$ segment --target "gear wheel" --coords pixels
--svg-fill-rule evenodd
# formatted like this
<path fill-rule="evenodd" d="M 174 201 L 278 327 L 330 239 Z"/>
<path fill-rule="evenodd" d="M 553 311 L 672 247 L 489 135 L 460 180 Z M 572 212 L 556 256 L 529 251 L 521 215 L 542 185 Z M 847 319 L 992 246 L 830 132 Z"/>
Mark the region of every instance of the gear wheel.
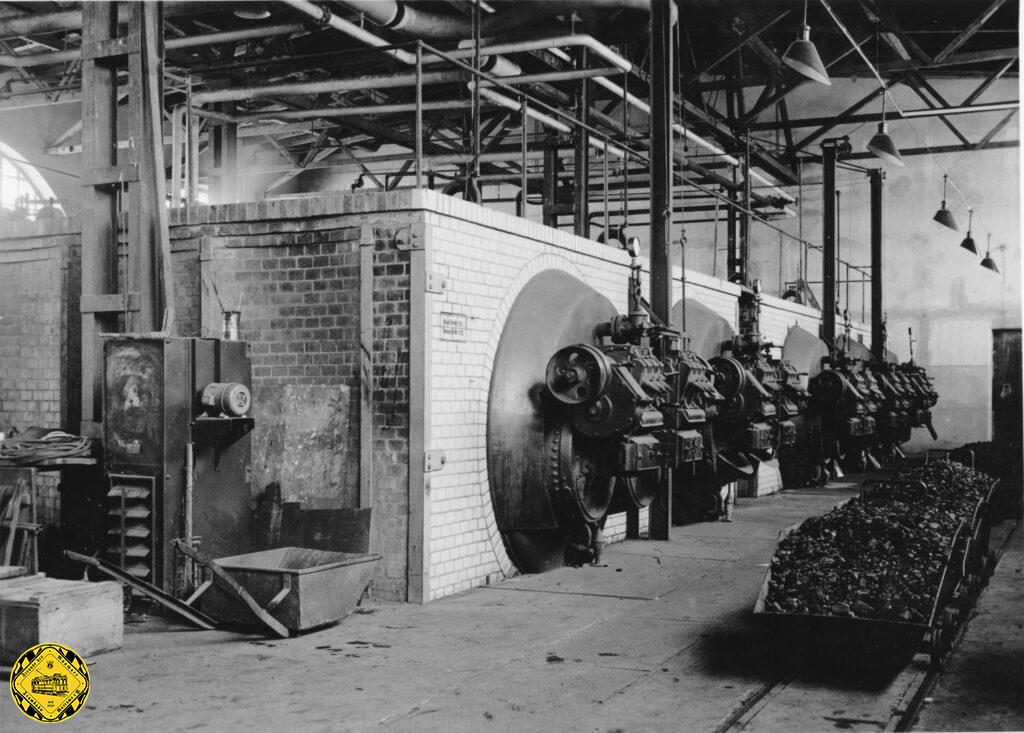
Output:
<path fill-rule="evenodd" d="M 575 435 L 571 427 L 563 422 L 548 431 L 550 471 L 549 494 L 558 513 L 571 525 L 596 523 L 605 515 L 611 502 L 615 479 L 610 473 L 603 471 L 596 457 L 599 453 L 586 450 L 586 439 Z"/>

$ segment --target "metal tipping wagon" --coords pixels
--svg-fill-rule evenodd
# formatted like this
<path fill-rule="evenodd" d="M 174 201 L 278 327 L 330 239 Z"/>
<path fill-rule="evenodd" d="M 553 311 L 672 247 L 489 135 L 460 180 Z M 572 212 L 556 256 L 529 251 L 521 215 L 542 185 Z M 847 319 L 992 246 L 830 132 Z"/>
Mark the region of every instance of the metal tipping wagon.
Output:
<path fill-rule="evenodd" d="M 991 527 L 990 504 L 999 480 L 995 480 L 975 506 L 971 516 L 962 520 L 948 545 L 944 567 L 934 594 L 927 623 L 917 623 L 844 615 L 779 612 L 766 609 L 766 600 L 772 579 L 772 570 L 778 545 L 766 572 L 754 609 L 754 614 L 780 632 L 796 635 L 803 639 L 842 643 L 844 647 L 855 647 L 865 650 L 884 650 L 895 655 L 903 651 L 929 653 L 933 665 L 940 666 L 951 648 L 963 622 L 994 569 L 995 557 L 989 547 Z M 803 525 L 802 523 L 785 528 L 779 535 L 779 543 Z M 873 491 L 875 487 L 868 485 L 861 493 Z"/>

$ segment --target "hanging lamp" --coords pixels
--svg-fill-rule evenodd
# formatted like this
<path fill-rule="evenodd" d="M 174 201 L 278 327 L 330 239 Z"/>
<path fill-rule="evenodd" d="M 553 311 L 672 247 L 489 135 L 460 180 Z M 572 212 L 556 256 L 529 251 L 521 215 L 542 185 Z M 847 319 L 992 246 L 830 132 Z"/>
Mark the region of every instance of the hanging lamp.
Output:
<path fill-rule="evenodd" d="M 976 255 L 978 254 L 975 242 L 972 236 L 971 230 L 973 221 L 973 207 L 968 207 L 969 217 L 969 222 L 968 231 L 960 246 L 963 248 Z"/>
<path fill-rule="evenodd" d="M 809 39 L 810 28 L 807 23 L 807 0 L 805 0 L 803 21 L 801 37 L 792 42 L 782 57 L 782 61 L 799 73 L 811 80 L 831 87 L 831 82 L 815 46 Z"/>
<path fill-rule="evenodd" d="M 955 231 L 959 231 L 952 213 L 947 207 L 946 196 L 948 180 L 948 175 L 944 173 L 944 187 L 943 198 L 940 209 L 934 215 L 933 220 L 946 227 Z"/>
<path fill-rule="evenodd" d="M 262 20 L 270 17 L 271 13 L 267 6 L 259 3 L 236 7 L 232 12 L 235 17 L 247 20 Z"/>
<path fill-rule="evenodd" d="M 885 118 L 885 108 L 886 88 L 882 87 L 882 119 L 879 124 L 876 133 L 869 141 L 866 147 L 869 152 L 885 162 L 898 167 L 905 167 L 905 163 L 902 158 L 898 149 L 888 133 L 888 128 Z"/>
<path fill-rule="evenodd" d="M 985 256 L 980 263 L 982 267 L 990 270 L 995 273 L 999 274 L 999 270 L 996 264 L 990 255 L 991 243 L 991 235 L 989 232 L 987 247 Z"/>

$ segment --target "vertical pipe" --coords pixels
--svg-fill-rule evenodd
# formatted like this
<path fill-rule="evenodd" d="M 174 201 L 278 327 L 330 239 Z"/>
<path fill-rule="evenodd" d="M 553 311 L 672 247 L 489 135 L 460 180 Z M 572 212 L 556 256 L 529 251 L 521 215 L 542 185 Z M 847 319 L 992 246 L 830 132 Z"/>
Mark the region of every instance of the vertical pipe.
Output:
<path fill-rule="evenodd" d="M 734 276 L 738 272 L 740 259 L 738 245 L 739 247 L 739 218 L 735 206 L 726 206 L 726 235 L 727 243 L 726 272 L 725 277 L 727 281 L 734 281 Z M 735 186 L 730 188 L 727 194 L 730 200 L 734 202 L 738 201 L 738 193 Z M 734 166 L 731 173 L 733 183 L 738 185 L 738 169 Z"/>
<path fill-rule="evenodd" d="M 415 101 L 416 106 L 415 119 L 415 167 L 416 188 L 422 188 L 423 149 L 423 65 L 422 40 L 417 40 L 416 51 L 416 68 Z M 478 86 L 474 82 L 474 89 Z"/>
<path fill-rule="evenodd" d="M 522 216 L 526 218 L 526 210 L 528 190 L 528 170 L 527 166 L 528 156 L 528 129 L 529 125 L 528 104 L 526 95 L 522 95 L 520 99 L 521 107 L 521 139 L 520 143 L 521 163 L 521 184 L 522 206 Z"/>
<path fill-rule="evenodd" d="M 672 0 L 651 0 L 651 144 L 650 167 L 651 190 L 650 239 L 650 275 L 651 303 L 653 314 L 667 325 L 671 325 L 672 293 L 670 250 L 672 195 L 672 123 L 673 103 L 672 86 L 673 74 L 672 51 Z M 672 471 L 668 468 L 664 472 L 660 495 L 649 507 L 649 535 L 652 540 L 668 540 L 671 525 Z"/>
<path fill-rule="evenodd" d="M 836 284 L 835 279 L 836 255 L 836 195 L 835 181 L 837 149 L 834 139 L 822 142 L 823 176 L 823 185 L 822 189 L 823 207 L 822 260 L 823 264 L 822 275 L 823 285 L 822 306 L 822 322 L 821 337 L 831 350 L 835 343 Z"/>
<path fill-rule="evenodd" d="M 359 244 L 359 317 L 360 351 L 359 380 L 360 397 L 359 428 L 359 507 L 372 509 L 374 505 L 373 486 L 374 391 L 373 376 L 374 359 L 373 340 L 373 293 L 374 289 L 373 274 L 375 239 L 373 228 L 367 224 L 361 228 Z M 380 526 L 374 519 L 375 512 L 371 512 L 371 534 L 374 550 L 378 547 L 374 534 L 374 526 Z"/>
<path fill-rule="evenodd" d="M 473 81 L 473 158 L 474 158 L 472 175 L 476 179 L 480 177 L 481 129 L 480 78 L 474 74 Z M 481 43 L 480 30 L 480 2 L 474 2 L 472 8 L 472 23 L 474 50 L 473 59 L 473 67 L 478 73 L 481 67 L 480 50 Z"/>
<path fill-rule="evenodd" d="M 557 172 L 557 144 L 550 139 L 545 142 L 543 162 L 543 224 L 557 229 L 558 222 L 557 209 L 557 187 L 558 183 Z"/>
<path fill-rule="evenodd" d="M 576 235 L 589 238 L 589 131 L 584 127 L 579 127 L 575 130 L 576 138 L 574 153 L 574 174 L 575 178 L 574 195 L 574 231 Z M 589 79 L 581 79 L 576 96 L 576 118 L 584 125 L 590 125 L 589 114 L 590 104 Z M 587 68 L 589 57 L 589 49 L 580 46 L 576 55 L 576 64 L 579 69 Z"/>
<path fill-rule="evenodd" d="M 197 203 L 198 195 L 199 171 L 199 133 L 200 119 L 189 111 L 188 116 L 188 198 L 187 205 L 193 205 Z"/>
<path fill-rule="evenodd" d="M 870 203 L 871 295 L 871 351 L 877 359 L 884 360 L 885 352 L 883 329 L 883 310 L 882 301 L 883 297 L 882 242 L 882 193 L 884 173 L 881 169 L 873 169 L 869 171 L 870 187 Z"/>
<path fill-rule="evenodd" d="M 739 283 L 745 286 L 748 282 L 749 244 L 751 221 L 750 213 L 752 204 L 752 199 L 750 165 L 750 142 L 749 131 L 746 131 L 745 140 L 745 154 L 743 160 L 744 190 L 744 209 L 741 219 L 741 228 L 739 246 L 738 277 Z"/>
<path fill-rule="evenodd" d="M 181 199 L 182 173 L 182 117 L 183 111 L 181 107 L 176 107 L 172 110 L 171 119 L 172 145 L 171 178 L 171 204 L 175 209 L 180 205 Z"/>
<path fill-rule="evenodd" d="M 606 151 L 602 157 L 603 169 L 603 235 L 605 244 L 610 244 L 609 239 L 609 223 L 608 219 L 609 201 L 608 155 L 606 146 Z M 605 142 L 609 142 L 606 137 Z"/>

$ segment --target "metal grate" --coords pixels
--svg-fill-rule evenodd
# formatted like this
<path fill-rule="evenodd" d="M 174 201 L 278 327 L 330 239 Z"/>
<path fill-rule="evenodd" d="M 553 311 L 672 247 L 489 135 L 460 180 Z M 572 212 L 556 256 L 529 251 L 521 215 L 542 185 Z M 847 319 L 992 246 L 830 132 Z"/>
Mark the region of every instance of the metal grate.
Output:
<path fill-rule="evenodd" d="M 105 553 L 109 559 L 136 577 L 155 582 L 156 535 L 155 520 L 155 482 L 154 477 L 111 474 L 106 509 L 107 528 Z"/>

